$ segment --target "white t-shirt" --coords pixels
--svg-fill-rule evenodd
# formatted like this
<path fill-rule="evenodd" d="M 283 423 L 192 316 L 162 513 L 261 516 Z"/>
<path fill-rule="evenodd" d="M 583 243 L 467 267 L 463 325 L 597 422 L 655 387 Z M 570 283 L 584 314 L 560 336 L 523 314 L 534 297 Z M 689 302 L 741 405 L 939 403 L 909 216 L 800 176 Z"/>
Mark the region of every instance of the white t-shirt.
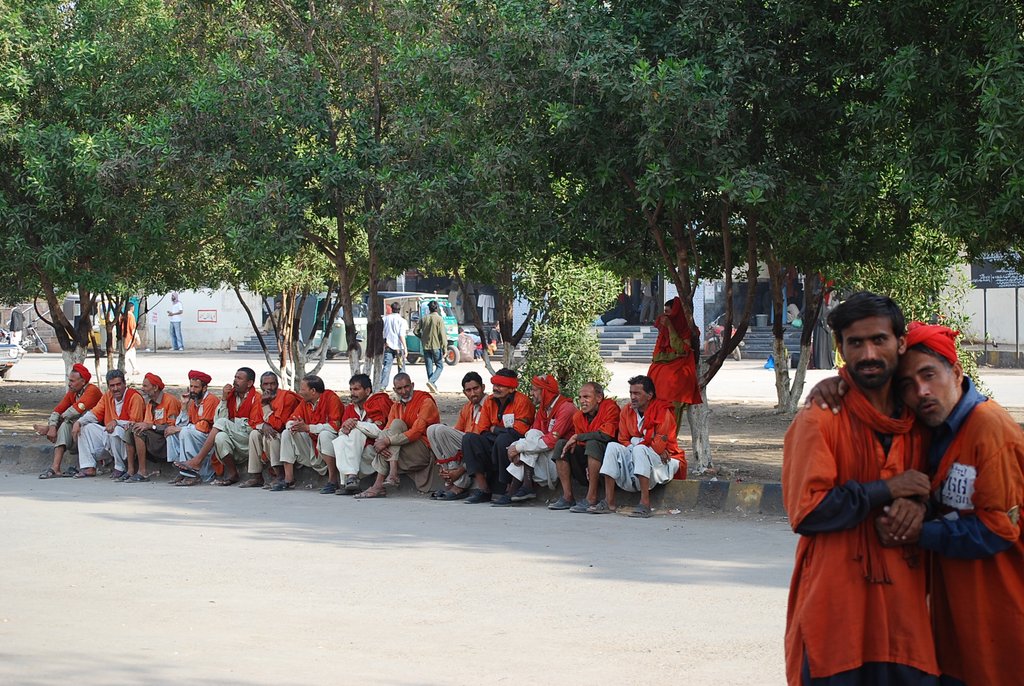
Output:
<path fill-rule="evenodd" d="M 409 327 L 405 318 L 400 313 L 393 313 L 383 317 L 383 335 L 386 346 L 394 350 L 406 350 L 405 342 Z"/>
<path fill-rule="evenodd" d="M 176 302 L 172 302 L 169 308 L 169 322 L 181 322 L 182 320 L 183 306 L 180 301 Z"/>

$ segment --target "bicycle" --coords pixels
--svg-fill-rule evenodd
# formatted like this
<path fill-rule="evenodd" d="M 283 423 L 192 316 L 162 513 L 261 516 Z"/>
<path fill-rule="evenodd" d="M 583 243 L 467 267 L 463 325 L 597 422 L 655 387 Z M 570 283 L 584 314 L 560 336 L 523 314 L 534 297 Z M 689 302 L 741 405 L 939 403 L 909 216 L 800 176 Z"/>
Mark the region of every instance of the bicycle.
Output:
<path fill-rule="evenodd" d="M 724 326 L 719 323 L 724 314 L 709 323 L 706 329 L 704 349 L 706 356 L 714 356 L 721 348 L 724 341 Z M 741 349 L 745 344 L 741 340 L 732 351 L 731 355 L 736 361 L 741 361 Z M 735 327 L 733 327 L 732 335 L 735 335 Z"/>

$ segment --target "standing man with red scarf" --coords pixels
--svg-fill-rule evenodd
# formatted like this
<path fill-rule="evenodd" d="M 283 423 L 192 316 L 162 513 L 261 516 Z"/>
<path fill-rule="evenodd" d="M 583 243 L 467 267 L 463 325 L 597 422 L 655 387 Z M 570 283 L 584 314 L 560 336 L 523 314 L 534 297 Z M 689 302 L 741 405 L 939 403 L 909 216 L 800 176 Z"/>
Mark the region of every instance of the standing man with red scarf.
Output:
<path fill-rule="evenodd" d="M 630 403 L 621 411 L 618 430 L 618 441 L 607 444 L 600 472 L 605 478 L 605 499 L 586 509 L 589 514 L 602 514 L 615 512 L 615 486 L 627 491 L 640 493 L 640 500 L 630 517 L 649 518 L 653 513 L 650 502 L 650 489 L 676 478 L 685 479 L 687 469 L 685 453 L 678 445 L 675 419 L 671 404 L 656 397 L 655 385 L 650 378 L 640 375 L 629 379 Z"/>
<path fill-rule="evenodd" d="M 655 323 L 658 333 L 652 361 L 648 373 L 655 386 L 657 398 L 673 405 L 675 420 L 678 428 L 684 408 L 688 405 L 702 404 L 702 399 L 697 377 L 696 360 L 691 344 L 690 334 L 691 330 L 690 321 L 678 296 L 666 302 L 664 313 L 656 318 Z"/>
<path fill-rule="evenodd" d="M 841 414 L 815 404 L 798 413 L 785 436 L 782 483 L 784 504 L 794 531 L 800 535 L 788 602 L 785 648 L 788 684 L 795 685 L 899 684 L 937 684 L 937 667 L 925 594 L 925 559 L 914 546 L 884 547 L 875 529 L 875 519 L 885 513 L 901 526 L 920 513 L 920 500 L 927 497 L 931 486 L 923 468 L 922 438 L 908 409 L 898 407 L 891 387 L 899 356 L 905 348 L 904 319 L 899 307 L 888 298 L 861 291 L 830 312 L 829 323 L 847 365 L 840 373 L 849 388 Z"/>

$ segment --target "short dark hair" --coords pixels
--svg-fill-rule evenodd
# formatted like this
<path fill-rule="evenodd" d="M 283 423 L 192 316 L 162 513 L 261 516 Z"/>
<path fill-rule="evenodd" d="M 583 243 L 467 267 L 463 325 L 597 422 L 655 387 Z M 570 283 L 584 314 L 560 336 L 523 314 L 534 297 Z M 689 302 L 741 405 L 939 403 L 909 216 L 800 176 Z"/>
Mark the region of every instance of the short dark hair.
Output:
<path fill-rule="evenodd" d="M 357 385 L 365 389 L 372 388 L 372 382 L 370 378 L 367 374 L 362 373 L 356 374 L 350 378 L 349 385 Z"/>
<path fill-rule="evenodd" d="M 256 373 L 252 368 L 246 367 L 241 367 L 236 371 L 244 372 L 246 376 L 250 382 L 254 382 L 256 377 Z"/>
<path fill-rule="evenodd" d="M 500 368 L 495 374 L 495 376 L 498 376 L 510 378 L 518 380 L 518 376 L 517 372 L 511 369 L 507 368 Z"/>
<path fill-rule="evenodd" d="M 108 384 L 111 381 L 116 378 L 119 378 L 123 381 L 125 381 L 125 374 L 123 370 L 117 369 L 112 369 L 107 372 L 105 377 Z"/>
<path fill-rule="evenodd" d="M 399 302 L 394 302 L 390 304 L 390 309 L 392 313 L 396 313 L 400 312 L 401 306 Z"/>
<path fill-rule="evenodd" d="M 428 310 L 431 312 L 437 312 L 439 308 L 438 304 L 437 302 L 432 300 L 428 304 Z"/>
<path fill-rule="evenodd" d="M 923 353 L 933 357 L 942 362 L 946 370 L 952 370 L 954 365 L 943 355 L 930 348 L 924 343 L 918 343 L 908 348 L 907 351 L 915 351 Z"/>
<path fill-rule="evenodd" d="M 480 374 L 475 371 L 471 371 L 464 375 L 461 384 L 464 389 L 466 384 L 475 381 L 483 387 L 483 380 Z"/>
<path fill-rule="evenodd" d="M 871 317 L 889 317 L 894 334 L 897 338 L 905 335 L 906 322 L 900 307 L 890 298 L 867 291 L 862 291 L 852 295 L 834 309 L 828 316 L 828 324 L 833 331 L 837 343 L 841 345 L 843 341 L 843 331 L 857 321 Z"/>
<path fill-rule="evenodd" d="M 581 385 L 581 389 L 585 386 L 590 386 L 594 390 L 595 394 L 599 395 L 604 396 L 604 386 L 597 382 L 586 382 Z"/>
<path fill-rule="evenodd" d="M 649 376 L 643 375 L 638 375 L 628 379 L 628 385 L 641 385 L 644 391 L 653 397 L 656 397 L 656 389 L 653 381 Z"/>
<path fill-rule="evenodd" d="M 302 381 L 306 383 L 307 387 L 320 394 L 325 393 L 325 384 L 321 377 L 313 374 L 303 376 Z"/>

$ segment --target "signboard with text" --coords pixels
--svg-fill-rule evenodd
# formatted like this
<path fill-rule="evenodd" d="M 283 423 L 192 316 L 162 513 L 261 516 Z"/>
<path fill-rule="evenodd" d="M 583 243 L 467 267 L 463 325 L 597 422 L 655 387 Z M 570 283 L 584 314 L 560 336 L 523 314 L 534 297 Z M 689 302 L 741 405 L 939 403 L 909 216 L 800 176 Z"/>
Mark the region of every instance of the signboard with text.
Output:
<path fill-rule="evenodd" d="M 984 256 L 982 260 L 971 265 L 971 282 L 973 287 L 978 289 L 997 288 L 1017 288 L 1024 287 L 1024 274 L 1012 267 L 1001 266 L 1000 263 L 1006 259 L 1004 255 L 993 254 Z"/>

